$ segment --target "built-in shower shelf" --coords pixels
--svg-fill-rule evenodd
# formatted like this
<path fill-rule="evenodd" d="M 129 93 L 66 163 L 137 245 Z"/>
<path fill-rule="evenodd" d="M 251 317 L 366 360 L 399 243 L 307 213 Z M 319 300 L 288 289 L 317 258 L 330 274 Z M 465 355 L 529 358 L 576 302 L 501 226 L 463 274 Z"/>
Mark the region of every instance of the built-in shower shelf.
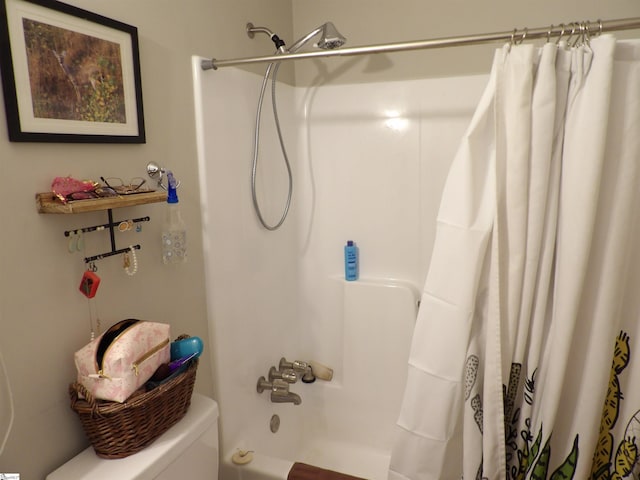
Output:
<path fill-rule="evenodd" d="M 118 208 L 162 202 L 166 202 L 167 196 L 167 192 L 162 190 L 145 193 L 141 193 L 114 197 L 80 200 L 70 201 L 64 204 L 50 192 L 40 193 L 36 193 L 36 204 L 38 213 L 53 214 L 73 214 L 109 210 Z"/>

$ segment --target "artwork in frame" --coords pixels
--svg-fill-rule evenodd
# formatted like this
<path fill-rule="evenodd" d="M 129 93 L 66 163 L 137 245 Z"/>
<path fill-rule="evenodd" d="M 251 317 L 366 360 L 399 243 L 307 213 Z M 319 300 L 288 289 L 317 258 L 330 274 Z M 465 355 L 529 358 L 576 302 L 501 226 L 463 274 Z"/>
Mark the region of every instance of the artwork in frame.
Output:
<path fill-rule="evenodd" d="M 16 142 L 130 143 L 145 143 L 145 136 L 137 28 L 133 26 L 54 0 L 0 0 L 0 61 L 9 139 Z"/>

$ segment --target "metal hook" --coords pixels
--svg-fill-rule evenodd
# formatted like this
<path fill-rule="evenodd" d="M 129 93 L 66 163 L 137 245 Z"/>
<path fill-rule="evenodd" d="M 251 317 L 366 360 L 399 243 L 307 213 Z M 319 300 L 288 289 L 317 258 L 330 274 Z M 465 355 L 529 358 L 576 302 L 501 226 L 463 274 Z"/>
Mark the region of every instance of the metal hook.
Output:
<path fill-rule="evenodd" d="M 162 183 L 164 177 L 166 173 L 166 169 L 160 166 L 152 161 L 147 164 L 147 172 L 149 177 L 156 180 L 159 187 L 166 190 L 168 188 Z M 181 182 L 179 180 L 176 185 L 176 189 L 180 186 Z"/>
<path fill-rule="evenodd" d="M 549 44 L 552 33 L 553 28 L 554 28 L 553 24 L 551 24 L 547 32 L 546 44 L 547 42 Z"/>
<path fill-rule="evenodd" d="M 520 37 L 520 38 L 516 39 L 517 32 L 517 28 L 514 28 L 513 33 L 512 31 L 510 42 L 510 46 L 519 45 L 524 41 L 527 35 L 528 31 L 529 30 L 525 27 L 523 32 Z"/>
<path fill-rule="evenodd" d="M 580 23 L 576 23 L 575 31 L 578 33 L 576 33 L 576 37 L 577 38 L 573 39 L 573 42 L 571 46 L 575 48 L 580 43 L 581 39 L 582 30 L 582 26 Z"/>
<path fill-rule="evenodd" d="M 589 21 L 585 22 L 583 38 L 583 43 L 588 47 L 590 47 L 590 44 L 591 34 L 589 26 Z"/>
<path fill-rule="evenodd" d="M 517 32 L 517 28 L 514 28 L 513 33 L 512 31 L 510 42 L 510 46 L 516 45 L 515 44 L 515 36 Z"/>
<path fill-rule="evenodd" d="M 572 39 L 575 34 L 576 30 L 576 22 L 572 22 L 571 25 L 571 31 L 566 41 L 567 44 L 570 45 Z"/>
<path fill-rule="evenodd" d="M 573 44 L 573 47 L 585 45 L 585 24 L 586 23 L 582 22 L 578 24 L 579 30 L 579 34 L 578 34 L 576 39 Z"/>
<path fill-rule="evenodd" d="M 585 23 L 584 21 L 583 40 L 583 44 L 588 47 L 590 48 L 590 41 L 592 36 L 590 28 L 590 21 L 586 21 Z"/>
<path fill-rule="evenodd" d="M 556 44 L 557 46 L 560 42 L 565 33 L 565 27 L 564 23 L 562 23 L 558 26 L 561 28 L 561 31 L 556 42 Z"/>
<path fill-rule="evenodd" d="M 529 28 L 525 27 L 522 35 L 518 43 L 517 43 L 518 45 L 523 43 L 528 33 L 528 29 Z"/>

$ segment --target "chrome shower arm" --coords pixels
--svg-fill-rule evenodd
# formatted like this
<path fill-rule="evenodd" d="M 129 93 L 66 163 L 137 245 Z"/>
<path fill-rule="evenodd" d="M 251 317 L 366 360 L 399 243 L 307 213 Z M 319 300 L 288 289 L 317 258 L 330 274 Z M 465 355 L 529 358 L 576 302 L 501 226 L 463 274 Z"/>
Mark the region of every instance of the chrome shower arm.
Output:
<path fill-rule="evenodd" d="M 256 33 L 264 33 L 268 35 L 274 43 L 277 49 L 281 53 L 286 53 L 285 42 L 282 40 L 274 33 L 266 27 L 256 27 L 250 22 L 246 24 L 246 31 L 249 38 L 253 39 Z"/>

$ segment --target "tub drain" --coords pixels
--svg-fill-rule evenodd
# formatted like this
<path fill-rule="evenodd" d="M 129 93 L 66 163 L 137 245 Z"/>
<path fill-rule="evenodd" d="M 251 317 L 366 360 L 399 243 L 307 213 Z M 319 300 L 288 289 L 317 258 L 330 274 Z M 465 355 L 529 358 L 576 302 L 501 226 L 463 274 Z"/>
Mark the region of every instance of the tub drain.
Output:
<path fill-rule="evenodd" d="M 270 424 L 270 429 L 272 433 L 276 433 L 279 429 L 280 425 L 280 420 L 279 415 L 275 414 L 271 417 Z"/>

